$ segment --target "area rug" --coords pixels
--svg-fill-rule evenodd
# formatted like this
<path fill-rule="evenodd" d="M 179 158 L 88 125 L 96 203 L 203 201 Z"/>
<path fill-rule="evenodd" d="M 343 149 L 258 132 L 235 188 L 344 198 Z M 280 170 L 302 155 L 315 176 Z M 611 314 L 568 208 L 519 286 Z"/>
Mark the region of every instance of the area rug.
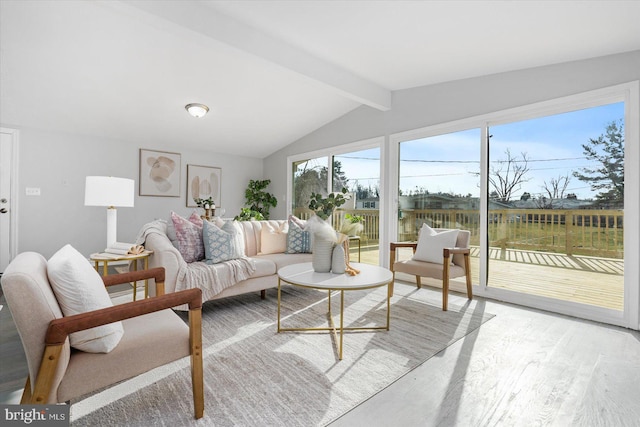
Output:
<path fill-rule="evenodd" d="M 193 406 L 188 358 L 154 370 L 80 401 L 71 403 L 72 426 L 124 425 L 129 426 L 170 426 L 195 425 L 218 426 L 307 426 L 326 425 L 386 387 L 456 341 L 475 330 L 492 317 L 473 301 L 461 308 L 449 303 L 449 312 L 441 311 L 441 293 L 396 283 L 391 309 L 390 331 L 352 332 L 344 335 L 343 360 L 339 360 L 331 334 L 316 332 L 276 332 L 277 295 L 275 290 L 269 291 L 267 299 L 261 301 L 258 295 L 249 294 L 206 303 L 203 307 L 204 378 L 205 386 L 205 417 L 197 422 L 193 417 Z M 327 326 L 327 292 L 287 286 L 283 288 L 282 327 Z M 345 292 L 345 326 L 384 326 L 386 319 L 386 287 L 365 291 Z M 332 299 L 334 316 L 339 312 L 339 298 L 337 294 Z"/>

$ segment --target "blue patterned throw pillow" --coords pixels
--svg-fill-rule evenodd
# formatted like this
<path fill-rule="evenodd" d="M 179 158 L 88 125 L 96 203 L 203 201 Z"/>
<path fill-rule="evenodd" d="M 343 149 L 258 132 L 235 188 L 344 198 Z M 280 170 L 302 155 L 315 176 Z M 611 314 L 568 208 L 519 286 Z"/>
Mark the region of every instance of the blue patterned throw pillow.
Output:
<path fill-rule="evenodd" d="M 290 254 L 297 253 L 311 253 L 311 239 L 310 232 L 303 230 L 300 219 L 290 217 L 288 221 L 289 229 L 287 236 L 287 246 L 286 253 Z"/>
<path fill-rule="evenodd" d="M 242 236 L 234 221 L 227 221 L 221 228 L 208 221 L 204 221 L 203 232 L 203 239 L 205 252 L 206 262 L 210 264 L 219 263 L 244 256 L 244 247 L 242 240 Z"/>

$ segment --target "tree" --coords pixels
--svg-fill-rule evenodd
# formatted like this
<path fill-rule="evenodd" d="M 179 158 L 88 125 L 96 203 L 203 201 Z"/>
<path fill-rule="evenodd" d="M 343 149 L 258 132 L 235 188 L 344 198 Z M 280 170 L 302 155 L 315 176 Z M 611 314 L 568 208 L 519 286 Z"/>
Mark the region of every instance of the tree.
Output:
<path fill-rule="evenodd" d="M 596 203 L 603 207 L 622 207 L 624 199 L 624 124 L 622 119 L 610 122 L 607 126 L 605 132 L 596 139 L 589 139 L 588 143 L 582 145 L 584 153 L 587 159 L 599 163 L 598 167 L 588 168 L 582 168 L 580 172 L 575 170 L 572 175 L 580 180 L 590 184 L 592 191 L 600 191 L 596 196 Z"/>
<path fill-rule="evenodd" d="M 523 201 L 527 201 L 527 200 L 531 199 L 531 194 L 528 192 L 524 192 L 521 196 L 520 200 Z"/>
<path fill-rule="evenodd" d="M 571 179 L 568 175 L 564 175 L 557 178 L 551 178 L 549 182 L 545 180 L 541 187 L 547 195 L 541 197 L 537 200 L 540 208 L 545 209 L 552 209 L 554 200 L 565 198 L 565 192 Z"/>
<path fill-rule="evenodd" d="M 299 164 L 294 176 L 294 208 L 307 208 L 313 194 L 318 194 L 325 197 L 330 193 L 327 189 L 328 175 L 328 168 L 324 166 L 307 167 L 311 162 L 307 160 Z M 348 179 L 342 169 L 341 161 L 333 161 L 332 170 L 332 191 L 336 191 L 340 192 L 344 189 L 348 189 Z"/>
<path fill-rule="evenodd" d="M 341 191 L 345 188 L 348 188 L 348 179 L 344 171 L 342 171 L 342 165 L 340 161 L 334 160 L 333 163 L 332 189 L 332 191 Z"/>
<path fill-rule="evenodd" d="M 492 166 L 489 177 L 489 181 L 495 192 L 495 200 L 502 202 L 509 202 L 514 192 L 518 191 L 521 187 L 522 183 L 530 181 L 524 177 L 529 172 L 528 163 L 529 159 L 526 153 L 521 153 L 521 161 L 511 154 L 509 149 L 505 150 L 506 159 L 496 161 L 498 166 Z"/>
<path fill-rule="evenodd" d="M 296 173 L 294 177 L 294 208 L 307 208 L 312 193 L 326 193 L 326 172 L 324 173 L 325 179 L 322 179 L 322 171 L 317 168 L 311 168 L 307 169 L 308 161 L 302 171 Z"/>

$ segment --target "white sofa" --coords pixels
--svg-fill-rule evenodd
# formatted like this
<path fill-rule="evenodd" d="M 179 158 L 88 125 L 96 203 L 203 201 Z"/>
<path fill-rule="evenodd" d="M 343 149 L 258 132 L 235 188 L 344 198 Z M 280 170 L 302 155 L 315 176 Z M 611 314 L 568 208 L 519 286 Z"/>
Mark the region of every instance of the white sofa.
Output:
<path fill-rule="evenodd" d="M 311 261 L 312 257 L 311 253 L 278 253 L 262 254 L 262 229 L 268 223 L 271 229 L 279 229 L 286 228 L 287 220 L 267 220 L 265 221 L 242 221 L 238 222 L 243 234 L 245 255 L 249 258 L 255 269 L 248 278 L 232 283 L 225 283 L 225 287 L 222 291 L 209 289 L 211 284 L 191 279 L 192 273 L 204 270 L 226 277 L 228 282 L 229 272 L 224 270 L 230 270 L 232 260 L 216 264 L 207 264 L 202 261 L 190 263 L 186 263 L 178 250 L 173 244 L 165 232 L 157 229 L 144 233 L 144 244 L 146 249 L 154 251 L 149 260 L 149 267 L 164 267 L 166 272 L 165 279 L 165 292 L 170 293 L 184 288 L 197 287 L 203 289 L 203 301 L 217 299 L 261 290 L 261 297 L 264 298 L 266 289 L 277 287 L 278 282 L 277 269 L 287 265 Z"/>

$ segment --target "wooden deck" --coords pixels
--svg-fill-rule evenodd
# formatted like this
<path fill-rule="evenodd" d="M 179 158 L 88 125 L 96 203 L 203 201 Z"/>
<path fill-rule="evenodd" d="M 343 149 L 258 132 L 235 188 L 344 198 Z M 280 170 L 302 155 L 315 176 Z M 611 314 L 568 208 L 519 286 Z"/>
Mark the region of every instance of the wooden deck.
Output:
<path fill-rule="evenodd" d="M 569 256 L 560 254 L 517 250 L 502 251 L 498 248 L 490 248 L 489 286 L 535 295 L 592 305 L 622 311 L 624 302 L 624 291 L 623 276 L 624 260 L 581 256 Z M 372 245 L 361 247 L 361 258 L 364 263 L 378 264 L 378 247 Z M 472 273 L 473 283 L 479 283 L 479 248 L 473 247 L 471 255 Z M 464 279 L 452 279 L 451 290 L 465 292 Z M 440 281 L 423 277 L 422 283 L 430 286 L 441 287 Z M 399 259 L 406 259 L 411 256 L 411 250 L 401 250 L 398 255 Z M 415 277 L 399 273 L 398 278 L 410 282 L 415 282 Z M 357 260 L 357 248 L 351 249 L 351 260 Z"/>

